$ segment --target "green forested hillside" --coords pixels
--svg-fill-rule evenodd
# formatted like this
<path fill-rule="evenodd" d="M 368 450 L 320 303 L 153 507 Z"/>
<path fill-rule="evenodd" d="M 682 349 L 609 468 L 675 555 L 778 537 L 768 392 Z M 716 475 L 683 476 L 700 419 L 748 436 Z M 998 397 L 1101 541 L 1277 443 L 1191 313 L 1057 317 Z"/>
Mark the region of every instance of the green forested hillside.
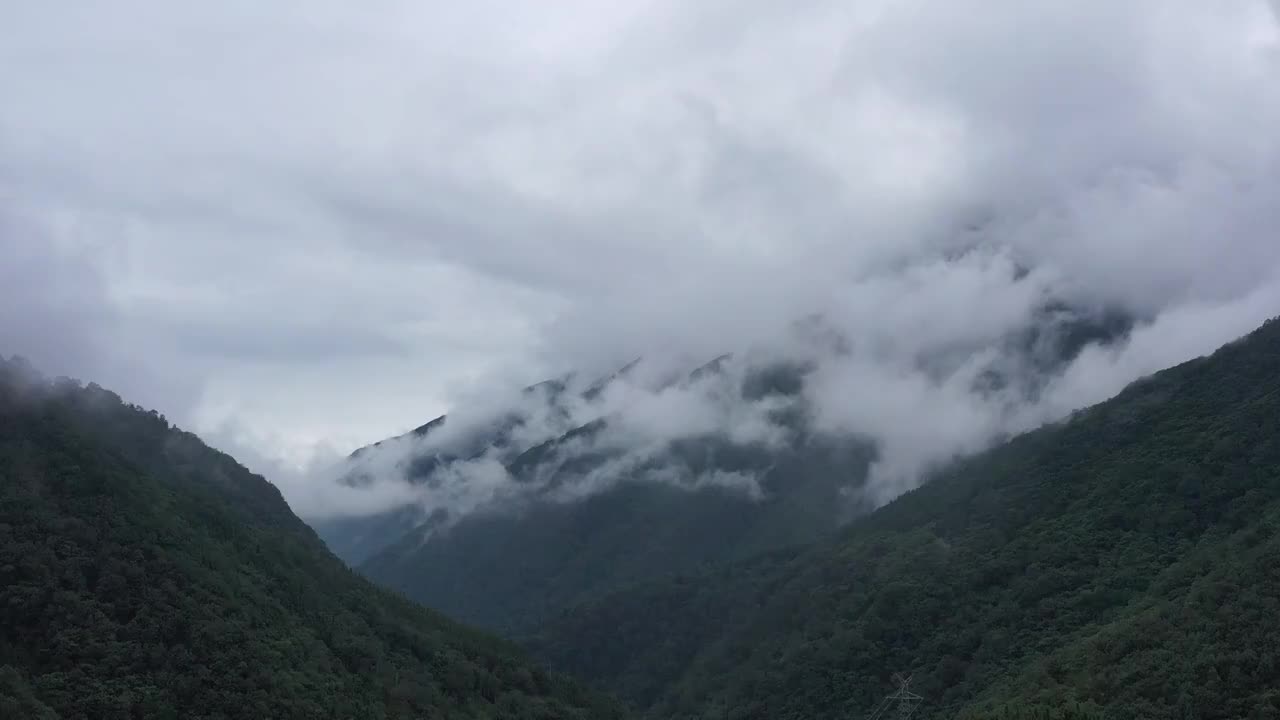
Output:
<path fill-rule="evenodd" d="M 541 671 L 505 643 L 465 628 L 371 585 L 348 570 L 290 510 L 274 487 L 191 435 L 97 387 L 39 380 L 21 363 L 0 361 L 0 718 L 184 718 L 617 718 L 618 710 L 569 681 Z"/>
<path fill-rule="evenodd" d="M 628 404 L 611 403 L 609 415 L 596 416 L 579 408 L 573 427 L 527 448 L 529 431 L 511 432 L 525 421 L 519 412 L 503 414 L 454 443 L 420 444 L 403 465 L 407 481 L 424 489 L 422 501 L 369 518 L 330 519 L 315 526 L 332 548 L 372 579 L 454 617 L 508 634 L 526 633 L 565 608 L 625 585 L 825 539 L 868 509 L 858 491 L 877 452 L 870 438 L 826 433 L 811 420 L 812 364 L 794 360 L 737 358 L 725 354 L 697 368 L 677 373 L 669 386 L 709 408 L 771 406 L 770 421 L 783 439 L 775 444 L 736 439 L 727 427 L 681 436 L 638 451 L 625 432 Z M 993 363 L 980 382 L 989 388 L 1004 387 L 1010 397 L 1031 396 L 1087 345 L 1114 342 L 1130 329 L 1128 317 L 1049 302 L 1028 326 L 1004 338 L 991 350 L 1010 364 Z M 430 489 L 458 463 L 481 456 L 500 459 L 520 500 L 449 519 L 447 532 L 435 532 L 434 519 L 447 514 L 448 498 L 434 499 Z M 540 414 L 567 418 L 591 396 L 631 387 L 619 395 L 634 403 L 642 385 L 626 385 L 644 363 L 635 362 L 584 390 L 574 383 L 548 383 L 526 390 L 526 400 L 543 397 L 552 409 Z M 729 473 L 757 482 L 757 494 L 698 481 Z M 448 425 L 446 416 L 390 443 L 402 451 L 409 436 L 428 440 Z M 590 487 L 566 503 L 558 490 Z M 935 357 L 931 361 L 942 367 L 955 359 Z"/>
<path fill-rule="evenodd" d="M 861 521 L 835 541 L 804 551 L 778 554 L 707 574 L 622 591 L 565 613 L 530 644 L 553 664 L 620 692 L 659 718 L 805 718 L 858 716 L 877 705 L 893 670 L 914 670 L 924 717 L 1095 716 L 1114 718 L 1259 718 L 1280 716 L 1280 439 L 1280 322 L 1272 321 L 1242 341 L 1133 385 L 1116 398 L 960 464 Z"/>
<path fill-rule="evenodd" d="M 738 490 L 710 487 L 695 491 L 650 481 L 622 482 L 610 490 L 573 502 L 532 503 L 518 512 L 476 513 L 426 541 L 416 532 L 359 566 L 361 573 L 451 616 L 505 633 L 525 632 L 577 601 L 636 579 L 662 577 L 676 569 L 690 570 L 712 563 L 748 557 L 778 547 L 810 542 L 835 532 L 851 508 L 840 496 L 841 483 L 861 483 L 870 454 L 863 444 L 810 441 L 783 452 L 765 453 L 706 438 L 684 444 L 701 452 L 686 465 L 701 473 L 709 465 L 737 468 L 769 465 L 760 482 L 767 496 L 755 499 Z"/>

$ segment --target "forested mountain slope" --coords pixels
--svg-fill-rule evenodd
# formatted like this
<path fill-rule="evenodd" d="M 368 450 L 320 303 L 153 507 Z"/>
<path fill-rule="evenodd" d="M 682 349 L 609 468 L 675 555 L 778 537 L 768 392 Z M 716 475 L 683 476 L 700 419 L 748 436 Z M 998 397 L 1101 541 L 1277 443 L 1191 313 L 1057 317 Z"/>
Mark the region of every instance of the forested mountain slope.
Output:
<path fill-rule="evenodd" d="M 651 578 L 830 536 L 860 507 L 840 493 L 861 483 L 874 452 L 863 440 L 810 434 L 799 419 L 778 417 L 795 431 L 787 446 L 769 447 L 710 434 L 675 439 L 637 461 L 633 448 L 612 444 L 610 418 L 598 418 L 529 447 L 506 437 L 523 419 L 503 416 L 457 443 L 430 454 L 414 453 L 406 463 L 407 480 L 423 485 L 455 481 L 454 466 L 497 459 L 512 484 L 529 490 L 517 502 L 477 510 L 458 519 L 413 517 L 421 508 L 400 508 L 373 518 L 319 522 L 315 526 L 334 550 L 356 557 L 397 531 L 401 536 L 356 566 L 366 576 L 456 618 L 506 633 L 525 632 L 569 605 L 639 578 Z M 778 365 L 741 378 L 712 376 L 714 364 L 692 373 L 751 399 L 777 398 L 779 403 L 795 403 L 805 369 Z M 607 488 L 565 501 L 557 493 L 596 481 Z M 414 433 L 425 439 L 445 426 L 442 418 Z M 626 372 L 592 384 L 586 393 L 596 393 Z M 562 400 L 563 386 L 555 385 L 549 403 Z M 737 483 L 704 482 L 714 477 L 742 479 Z M 760 495 L 743 490 L 746 483 L 759 484 Z"/>
<path fill-rule="evenodd" d="M 1280 322 L 1273 322 L 1215 353 L 1137 382 L 1114 399 L 961 463 L 859 522 L 837 540 L 808 550 L 782 553 L 700 575 L 632 588 L 566 612 L 530 644 L 553 664 L 622 693 L 657 718 L 806 718 L 855 716 L 877 705 L 892 670 L 914 670 L 924 718 L 1014 711 L 1040 717 L 1080 711 L 1112 718 L 1231 718 L 1280 716 L 1280 388 Z"/>
<path fill-rule="evenodd" d="M 734 488 L 712 487 L 690 490 L 659 482 L 623 481 L 610 490 L 572 502 L 532 503 L 516 511 L 477 513 L 425 541 L 415 532 L 360 566 L 360 571 L 375 581 L 398 590 L 446 614 L 506 633 L 525 632 L 578 601 L 638 579 L 661 577 L 676 571 L 692 571 L 709 564 L 744 558 L 782 546 L 812 542 L 832 534 L 857 506 L 839 493 L 862 482 L 871 453 L 858 442 L 824 442 L 816 438 L 781 453 L 766 454 L 706 438 L 691 443 L 703 457 L 689 462 L 690 473 L 713 472 L 715 467 L 760 467 L 765 498 L 752 497 Z"/>
<path fill-rule="evenodd" d="M 23 362 L 0 360 L 0 718 L 143 718 L 587 718 L 618 717 L 616 708 L 561 678 L 541 671 L 506 643 L 466 628 L 369 584 L 344 566 L 290 510 L 274 486 L 155 414 L 127 404 L 99 387 L 41 380 Z"/>
<path fill-rule="evenodd" d="M 525 390 L 525 405 L 444 442 L 453 418 L 441 418 L 383 446 L 362 449 L 359 455 L 401 451 L 404 479 L 420 488 L 423 502 L 369 518 L 331 520 L 315 525 L 327 542 L 369 577 L 454 617 L 510 634 L 526 633 L 564 608 L 624 585 L 825 539 L 872 506 L 860 492 L 879 450 L 873 439 L 816 426 L 812 410 L 815 365 L 798 361 L 762 361 L 725 355 L 693 369 L 681 369 L 661 390 L 642 389 L 645 364 L 636 362 L 583 388 L 566 381 L 549 382 Z M 1130 329 L 1129 318 L 1051 305 L 1026 328 L 983 350 L 991 367 L 977 378 L 989 392 L 1005 394 L 1010 402 L 1025 401 L 1087 345 L 1111 343 Z M 451 493 L 466 494 L 466 486 L 493 487 L 496 498 L 508 498 L 451 518 Z M 636 441 L 631 415 L 646 412 L 649 403 L 667 411 L 654 422 L 666 436 L 655 442 Z M 721 412 L 719 424 L 681 433 L 682 413 L 698 415 Z M 743 427 L 767 426 L 768 432 L 744 438 Z M 546 440 L 530 444 L 530 428 L 537 426 Z M 467 476 L 476 465 L 487 470 L 481 478 Z M 929 362 L 943 367 L 955 359 L 938 357 Z"/>

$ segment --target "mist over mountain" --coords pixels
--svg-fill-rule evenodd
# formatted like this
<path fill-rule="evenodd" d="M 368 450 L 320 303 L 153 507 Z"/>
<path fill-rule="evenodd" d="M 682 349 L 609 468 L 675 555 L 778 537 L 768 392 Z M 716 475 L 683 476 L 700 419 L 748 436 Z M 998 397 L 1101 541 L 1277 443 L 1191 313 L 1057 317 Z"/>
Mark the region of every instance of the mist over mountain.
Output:
<path fill-rule="evenodd" d="M 1122 312 L 1045 302 L 1015 325 L 985 338 L 946 338 L 918 345 L 872 336 L 851 338 L 819 316 L 789 327 L 787 345 L 721 355 L 701 365 L 678 364 L 682 358 L 644 356 L 601 378 L 574 374 L 532 386 L 502 402 L 494 398 L 434 420 L 409 433 L 359 449 L 330 472 L 332 506 L 320 495 L 307 515 L 323 522 L 411 508 L 434 529 L 474 512 L 533 501 L 570 502 L 605 490 L 622 481 L 662 482 L 689 489 L 718 486 L 758 499 L 764 494 L 759 482 L 779 450 L 814 440 L 856 442 L 871 451 L 869 486 L 863 488 L 859 469 L 841 489 L 866 494 L 865 504 L 878 505 L 909 488 L 931 467 L 1062 415 L 1085 400 L 1062 397 L 1078 360 L 1124 352 L 1135 320 Z M 689 456 L 694 449 L 711 440 L 757 458 L 727 464 Z"/>
<path fill-rule="evenodd" d="M 602 594 L 555 616 L 526 639 L 546 660 L 632 700 L 650 718 L 830 717 L 869 712 L 892 687 L 890 673 L 909 667 L 922 702 L 914 716 L 929 718 L 1148 718 L 1265 716 L 1280 710 L 1274 679 L 1280 658 L 1274 640 L 1280 621 L 1280 318 L 1209 355 L 1140 379 L 1118 396 L 956 464 L 826 541 Z"/>
<path fill-rule="evenodd" d="M 523 387 L 570 372 L 601 378 L 638 357 L 683 373 L 724 353 L 791 356 L 796 321 L 817 316 L 855 347 L 842 362 L 822 363 L 824 393 L 901 395 L 832 407 L 823 422 L 859 430 L 870 422 L 841 408 L 892 416 L 934 407 L 958 426 L 999 426 L 954 383 L 917 374 L 918 359 L 991 346 L 1052 301 L 1092 313 L 1106 307 L 1136 320 L 1139 331 L 1123 352 L 1092 352 L 1042 400 L 1048 417 L 1115 393 L 1134 377 L 1209 350 L 1262 321 L 1277 294 L 1280 94 L 1276 80 L 1280 42 L 1273 2 L 1089 1 L 1054 7 L 1014 2 L 753 3 L 749 11 L 723 3 L 630 0 L 608 10 L 565 1 L 537 7 L 437 6 L 387 0 L 380 11 L 328 5 L 323 13 L 233 3 L 196 9 L 150 0 L 128 0 L 125 7 L 28 5 L 2 28 L 0 147 L 0 341 L 56 372 L 103 379 L 232 450 L 272 478 L 304 515 L 326 515 L 369 497 L 334 494 L 309 471 L 436 416 L 507 404 Z M 882 469 L 888 488 L 913 473 L 906 463 Z M 945 445 L 982 445 L 939 427 Z M 916 443 L 907 433 L 885 446 Z"/>
<path fill-rule="evenodd" d="M 1125 652 L 1083 638 L 1091 610 L 1182 595 L 1141 594 L 1165 571 L 1211 577 L 1161 544 L 1168 538 L 1251 561 L 1221 568 L 1185 612 L 1201 621 L 1224 586 L 1271 586 L 1252 540 L 1216 537 L 1267 524 L 1236 505 L 1271 497 L 1258 462 L 1272 462 L 1257 414 L 1271 399 L 1242 390 L 1251 371 L 1200 363 L 1163 377 L 1200 404 L 1130 405 L 1135 381 L 1219 349 L 1277 314 L 1280 294 L 1280 0 L 857 0 L 630 0 L 305 2 L 119 0 L 111 3 L 6 3 L 0 38 L 0 345 L 53 375 L 92 378 L 155 412 L 117 403 L 123 434 L 37 413 L 10 413 L 0 443 L 10 514 L 27 537 L 0 574 L 22 571 L 24 623 L 51 601 L 84 605 L 0 651 L 0 701 L 52 698 L 73 717 L 103 715 L 138 698 L 125 657 L 160 663 L 157 637 L 216 660 L 227 684 L 289 680 L 273 695 L 226 694 L 210 712 L 239 704 L 258 715 L 364 714 L 364 705 L 430 714 L 461 699 L 461 715 L 503 714 L 500 696 L 535 718 L 591 702 L 514 661 L 471 645 L 439 620 L 362 583 L 369 578 L 420 603 L 511 637 L 548 639 L 547 658 L 613 686 L 659 717 L 849 714 L 874 691 L 847 679 L 873 659 L 930 665 L 952 709 L 998 697 L 988 679 L 1034 706 L 1027 687 L 1053 688 L 1051 720 L 1063 720 L 1072 696 L 1116 697 L 1105 674 L 1063 675 L 1063 663 L 1110 668 Z M 1174 697 L 1153 683 L 1225 688 L 1269 673 L 1265 646 L 1236 655 L 1203 638 L 1169 644 L 1142 663 L 1197 657 L 1193 672 L 1154 674 L 1118 717 L 1213 716 L 1200 693 Z M 173 585 L 124 582 L 140 609 L 172 601 L 212 629 L 205 635 L 111 636 L 128 613 L 101 609 L 93 554 L 101 537 L 117 558 L 156 559 Z M 1093 553 L 1045 547 L 1021 576 L 1021 538 L 999 535 L 1029 517 L 1098 531 L 1045 536 Z M 912 518 L 957 526 L 988 510 L 1002 519 L 980 539 L 922 526 L 866 537 L 919 498 L 934 498 Z M 969 602 L 967 624 L 936 646 L 889 622 L 933 623 L 951 595 Z M 967 552 L 964 576 L 902 569 L 916 542 Z M 1116 498 L 1088 482 L 1120 478 L 1125 513 L 1066 506 L 1062 492 Z M 227 586 L 267 605 L 321 603 L 319 614 L 239 614 Z M 1127 614 L 1099 632 L 1138 643 L 1165 606 Z M 166 478 L 197 474 L 229 498 L 197 488 L 168 516 Z M 1162 430 L 1076 421 L 1091 406 L 1149 420 Z M 944 599 L 917 614 L 895 614 L 905 585 Z M 226 656 L 210 639 L 229 613 L 245 654 Z M 613 647 L 586 636 L 614 623 L 650 637 Z M 34 492 L 49 475 L 92 490 L 69 500 Z M 114 486 L 144 489 L 122 506 L 134 524 L 113 524 Z M 1023 456 L 1043 437 L 1064 438 L 1075 453 Z M 86 707 L 74 664 L 98 662 Z M 701 583 L 708 576 L 741 590 L 742 605 Z M 261 511 L 279 522 L 261 533 L 238 522 Z M 1098 585 L 1082 597 L 1054 592 L 1076 579 Z M 1187 622 L 1199 632 L 1237 633 L 1237 625 Z M 1216 367 L 1228 378 L 1197 383 L 1195 367 Z M 1254 404 L 1225 408 L 1205 386 Z M 1017 487 L 1009 497 L 982 484 L 993 476 Z M 220 597 L 206 613 L 186 587 Z M 886 593 L 841 583 L 844 569 Z M 439 644 L 416 642 L 420 627 L 438 629 Z M 210 556 L 229 558 L 215 574 L 199 570 Z M 672 634 L 647 614 L 669 608 Z M 975 497 L 929 484 L 948 477 Z M 1036 663 L 1013 679 L 1003 662 Z M 1250 441 L 1242 450 L 1215 419 Z"/>
<path fill-rule="evenodd" d="M 78 718 L 318 718 L 596 719 L 622 717 L 617 705 L 532 665 L 514 648 L 372 586 L 348 570 L 288 508 L 277 488 L 154 412 L 126 402 L 109 390 L 65 378 L 46 380 L 28 362 L 0 357 L 0 715 L 7 720 Z"/>
<path fill-rule="evenodd" d="M 572 375 L 526 388 L 507 406 L 438 418 L 405 435 L 357 450 L 334 472 L 335 492 L 361 498 L 347 505 L 348 512 L 311 520 L 333 550 L 368 575 L 453 616 L 509 632 L 525 631 L 573 602 L 621 585 L 819 539 L 916 484 L 927 472 L 1042 420 L 1045 400 L 1085 350 L 1126 343 L 1133 321 L 1124 315 L 1047 303 L 1028 318 L 1029 324 L 977 346 L 950 343 L 916 359 L 912 379 L 927 394 L 914 402 L 969 402 L 973 416 L 948 415 L 945 407 L 931 408 L 917 420 L 884 411 L 885 398 L 902 398 L 901 390 L 861 377 L 847 391 L 833 387 L 847 367 L 875 368 L 874 347 L 861 348 L 818 317 L 794 325 L 788 353 L 760 350 L 722 355 L 693 369 L 641 358 L 595 380 Z M 842 406 L 862 386 L 856 398 L 874 403 L 853 425 Z"/>
<path fill-rule="evenodd" d="M 1280 298 L 1271 284 L 1228 304 L 1180 304 L 1153 312 L 1136 305 L 1109 305 L 1079 293 L 1053 267 L 1015 262 L 1015 249 L 972 244 L 923 260 L 894 265 L 849 286 L 857 302 L 791 319 L 750 345 L 691 356 L 684 349 L 660 348 L 603 370 L 578 371 L 515 393 L 499 385 L 426 428 L 360 450 L 295 500 L 334 550 L 371 577 L 457 617 L 508 632 L 524 631 L 568 604 L 630 582 L 814 541 L 916 486 L 938 468 L 1112 395 L 1129 382 L 1168 364 L 1210 351 L 1272 313 Z"/>

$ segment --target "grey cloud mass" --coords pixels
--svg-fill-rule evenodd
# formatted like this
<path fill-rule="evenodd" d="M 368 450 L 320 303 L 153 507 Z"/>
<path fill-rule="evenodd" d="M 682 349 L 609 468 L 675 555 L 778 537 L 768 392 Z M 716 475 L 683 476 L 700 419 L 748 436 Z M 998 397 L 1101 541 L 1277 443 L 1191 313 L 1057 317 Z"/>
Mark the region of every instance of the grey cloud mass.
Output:
<path fill-rule="evenodd" d="M 0 0 L 0 353 L 28 355 L 48 371 L 91 378 L 162 411 L 270 475 L 303 512 L 371 512 L 405 500 L 398 485 L 356 500 L 306 471 L 454 408 L 493 407 L 525 385 L 573 370 L 590 378 L 643 355 L 649 373 L 668 374 L 726 353 L 814 362 L 812 412 L 825 429 L 875 437 L 883 452 L 875 471 L 886 498 L 911 485 L 926 468 L 1106 397 L 1141 375 L 1210 350 L 1280 311 L 1280 33 L 1275 2 L 1162 0 L 1047 2 L 913 0 L 849 2 L 557 2 L 178 3 L 142 0 L 64 4 Z M 1087 349 L 1030 398 L 974 392 L 975 377 L 1006 359 L 1000 344 L 1050 302 L 1125 313 L 1138 322 L 1124 343 Z M 637 448 L 710 426 L 767 435 L 759 410 L 639 384 L 575 419 L 612 412 Z M 443 504 L 481 504 L 503 484 L 485 464 Z M 796 335 L 796 322 L 814 317 L 847 348 Z"/>

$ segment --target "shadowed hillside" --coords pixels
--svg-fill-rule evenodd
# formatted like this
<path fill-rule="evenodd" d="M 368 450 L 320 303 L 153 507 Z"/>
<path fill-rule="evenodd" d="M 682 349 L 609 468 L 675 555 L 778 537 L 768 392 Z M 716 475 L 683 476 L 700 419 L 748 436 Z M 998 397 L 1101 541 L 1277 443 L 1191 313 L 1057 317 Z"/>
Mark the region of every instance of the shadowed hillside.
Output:
<path fill-rule="evenodd" d="M 859 522 L 835 541 L 668 582 L 640 586 L 567 611 L 530 643 L 552 664 L 626 695 L 656 718 L 796 718 L 845 716 L 876 706 L 892 670 L 913 669 L 917 690 L 928 699 L 922 717 L 1029 715 L 1056 718 L 1067 712 L 1100 713 L 1110 718 L 1271 717 L 1279 713 L 1280 623 L 1280 322 L 1275 321 L 1215 353 L 1137 382 L 1114 399 L 966 461 Z"/>
<path fill-rule="evenodd" d="M 819 392 L 821 369 L 815 362 L 773 360 L 765 362 L 724 355 L 693 369 L 650 378 L 641 360 L 593 383 L 549 382 L 526 389 L 520 406 L 459 428 L 444 416 L 406 435 L 356 452 L 344 483 L 406 483 L 415 487 L 421 501 L 366 518 L 335 518 L 315 524 L 330 546 L 367 576 L 447 614 L 509 634 L 527 633 L 562 609 L 625 585 L 825 539 L 881 501 L 880 492 L 863 492 L 871 470 L 887 451 L 872 437 L 830 429 L 817 420 L 815 404 L 859 403 L 865 387 Z M 1025 327 L 999 340 L 995 347 L 961 347 L 921 360 L 921 372 L 939 379 L 953 377 L 958 365 L 975 367 L 970 392 L 997 405 L 1024 406 L 1087 345 L 1112 342 L 1130 329 L 1131 318 L 1049 304 Z M 839 353 L 851 343 L 816 319 L 799 326 L 797 343 L 817 342 L 825 353 Z M 686 417 L 715 419 L 688 430 Z"/>
<path fill-rule="evenodd" d="M 62 381 L 50 385 L 17 360 L 0 363 L 0 718 L 540 718 L 544 719 L 618 717 L 616 709 L 570 682 L 537 669 L 509 645 L 459 625 L 370 584 L 347 569 L 289 509 L 275 487 L 152 412 L 126 404 L 105 389 Z"/>

